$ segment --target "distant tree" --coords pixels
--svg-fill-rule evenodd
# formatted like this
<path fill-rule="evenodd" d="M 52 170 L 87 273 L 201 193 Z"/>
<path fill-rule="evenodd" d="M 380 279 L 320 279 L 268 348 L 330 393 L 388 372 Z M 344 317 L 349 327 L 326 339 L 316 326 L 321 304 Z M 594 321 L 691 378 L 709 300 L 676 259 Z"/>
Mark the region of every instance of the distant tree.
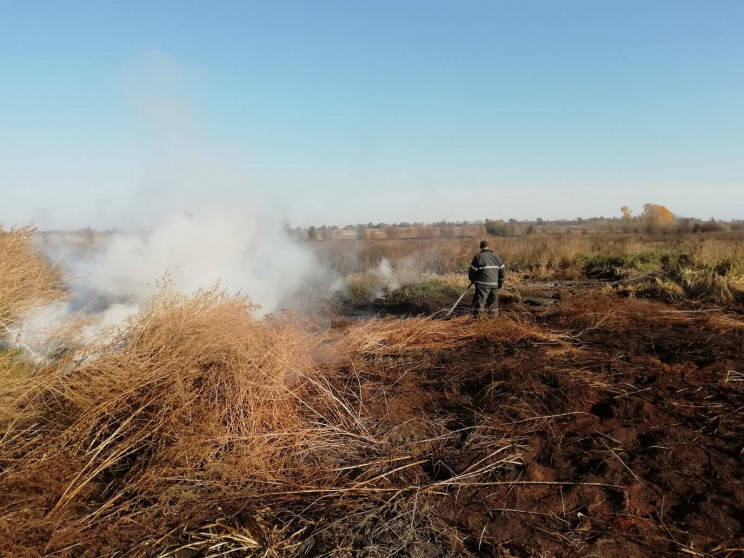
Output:
<path fill-rule="evenodd" d="M 676 226 L 677 232 L 682 233 L 687 233 L 691 232 L 692 228 L 692 224 L 691 219 L 687 218 L 683 218 L 681 219 L 677 219 L 677 222 Z"/>
<path fill-rule="evenodd" d="M 704 233 L 707 232 L 719 232 L 724 230 L 723 225 L 719 222 L 712 218 L 710 220 L 700 224 L 699 231 Z"/>
<path fill-rule="evenodd" d="M 675 220 L 675 216 L 669 209 L 662 205 L 648 203 L 644 205 L 644 209 L 641 218 L 648 223 L 659 225 L 667 225 L 672 224 Z"/>
<path fill-rule="evenodd" d="M 489 235 L 496 236 L 507 237 L 509 230 L 507 224 L 502 220 L 498 220 L 494 221 L 486 219 L 485 226 L 486 231 Z"/>
<path fill-rule="evenodd" d="M 527 229 L 526 232 L 527 235 L 531 235 L 535 233 L 535 227 L 531 224 L 530 224 Z"/>
<path fill-rule="evenodd" d="M 308 240 L 309 240 L 313 241 L 318 239 L 318 235 L 317 230 L 315 226 L 310 226 L 308 230 Z"/>
<path fill-rule="evenodd" d="M 632 219 L 632 215 L 631 211 L 628 206 L 622 206 L 621 209 L 622 214 L 624 220 L 629 221 Z"/>

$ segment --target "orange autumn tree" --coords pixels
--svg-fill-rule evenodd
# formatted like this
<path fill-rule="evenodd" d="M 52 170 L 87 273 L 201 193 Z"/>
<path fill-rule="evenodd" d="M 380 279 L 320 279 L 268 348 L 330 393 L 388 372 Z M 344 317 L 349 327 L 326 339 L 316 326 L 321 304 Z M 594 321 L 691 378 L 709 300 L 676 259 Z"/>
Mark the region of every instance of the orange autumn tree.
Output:
<path fill-rule="evenodd" d="M 669 209 L 662 205 L 648 203 L 644 205 L 644 209 L 641 218 L 649 223 L 659 225 L 668 225 L 673 223 L 676 219 L 673 213 Z"/>

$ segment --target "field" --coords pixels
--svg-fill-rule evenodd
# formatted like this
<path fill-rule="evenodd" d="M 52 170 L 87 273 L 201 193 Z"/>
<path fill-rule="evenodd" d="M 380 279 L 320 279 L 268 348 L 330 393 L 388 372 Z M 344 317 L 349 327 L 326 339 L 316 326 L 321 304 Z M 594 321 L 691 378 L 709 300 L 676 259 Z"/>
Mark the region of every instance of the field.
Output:
<path fill-rule="evenodd" d="M 735 556 L 744 554 L 744 238 L 741 233 L 653 235 L 565 234 L 493 239 L 510 268 L 499 317 L 474 319 L 462 314 L 442 320 L 442 313 L 467 285 L 464 274 L 475 251 L 469 239 L 337 241 L 312 244 L 320 259 L 344 279 L 345 289 L 308 315 L 288 313 L 255 320 L 248 299 L 213 289 L 188 297 L 162 292 L 120 334 L 93 346 L 80 346 L 71 330 L 53 359 L 34 366 L 20 350 L 0 352 L 0 554 L 11 556 L 271 556 L 552 557 Z M 44 301 L 66 296 L 58 275 L 34 252 L 24 230 L 0 234 L 0 314 L 5 328 Z"/>
<path fill-rule="evenodd" d="M 508 286 L 501 297 L 510 300 L 528 299 L 528 304 L 542 305 L 546 297 L 559 297 L 564 286 L 573 291 L 583 286 L 604 288 L 625 297 L 637 297 L 699 305 L 719 304 L 739 308 L 744 304 L 744 231 L 721 233 L 693 234 L 619 234 L 603 233 L 587 235 L 569 234 L 534 235 L 511 238 L 494 238 L 492 245 L 507 263 L 509 270 Z M 370 310 L 421 311 L 432 313 L 454 300 L 467 285 L 466 273 L 477 246 L 477 239 L 432 239 L 424 240 L 337 241 L 314 244 L 314 248 L 327 266 L 345 277 L 347 287 L 344 295 L 347 308 L 364 307 Z"/>

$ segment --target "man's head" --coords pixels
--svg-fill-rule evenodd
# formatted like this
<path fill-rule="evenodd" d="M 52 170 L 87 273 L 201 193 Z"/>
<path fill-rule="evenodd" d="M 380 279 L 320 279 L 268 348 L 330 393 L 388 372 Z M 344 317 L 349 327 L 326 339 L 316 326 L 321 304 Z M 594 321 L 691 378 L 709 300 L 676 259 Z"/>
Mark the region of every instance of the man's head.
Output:
<path fill-rule="evenodd" d="M 482 240 L 480 243 L 480 248 L 481 250 L 489 248 L 489 244 L 487 240 Z"/>

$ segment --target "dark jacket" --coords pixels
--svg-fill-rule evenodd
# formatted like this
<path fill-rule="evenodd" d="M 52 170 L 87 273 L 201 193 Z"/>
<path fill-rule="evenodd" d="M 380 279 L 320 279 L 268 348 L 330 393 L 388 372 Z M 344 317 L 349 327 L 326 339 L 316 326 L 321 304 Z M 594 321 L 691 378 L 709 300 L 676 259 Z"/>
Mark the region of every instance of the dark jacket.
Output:
<path fill-rule="evenodd" d="M 474 258 L 470 266 L 468 276 L 470 281 L 481 285 L 501 288 L 505 279 L 506 273 L 506 267 L 501 257 L 497 255 L 490 249 L 482 249 Z"/>

